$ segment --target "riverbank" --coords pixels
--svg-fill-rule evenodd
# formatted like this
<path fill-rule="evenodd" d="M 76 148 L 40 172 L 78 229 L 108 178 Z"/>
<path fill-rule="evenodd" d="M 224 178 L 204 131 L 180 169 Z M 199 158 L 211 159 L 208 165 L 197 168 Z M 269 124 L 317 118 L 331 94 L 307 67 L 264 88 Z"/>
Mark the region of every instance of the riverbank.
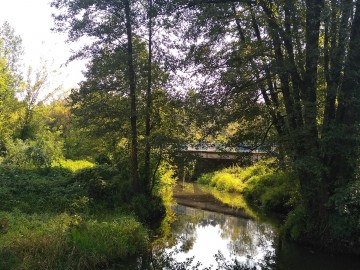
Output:
<path fill-rule="evenodd" d="M 153 217 L 154 210 L 150 215 L 147 208 L 155 209 L 152 199 L 132 196 L 126 193 L 127 188 L 117 168 L 109 166 L 96 166 L 87 162 L 80 162 L 66 161 L 45 169 L 37 169 L 21 168 L 14 166 L 0 166 L 0 269 L 110 269 L 115 264 L 123 263 L 146 252 L 150 247 L 149 231 L 143 220 Z"/>
<path fill-rule="evenodd" d="M 232 207 L 222 202 L 212 194 L 208 191 L 204 191 L 204 187 L 202 190 L 198 185 L 190 183 L 184 184 L 179 184 L 174 187 L 173 192 L 173 197 L 177 203 L 181 205 L 193 207 L 198 209 L 207 210 L 220 213 L 246 218 L 252 218 L 252 216 L 243 209 L 238 207 Z"/>

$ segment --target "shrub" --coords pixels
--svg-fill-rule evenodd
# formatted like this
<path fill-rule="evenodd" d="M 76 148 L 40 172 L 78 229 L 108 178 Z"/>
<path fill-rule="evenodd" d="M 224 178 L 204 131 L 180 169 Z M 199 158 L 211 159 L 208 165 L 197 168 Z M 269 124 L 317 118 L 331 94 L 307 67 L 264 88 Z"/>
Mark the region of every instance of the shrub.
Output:
<path fill-rule="evenodd" d="M 98 165 L 111 165 L 112 163 L 110 158 L 105 154 L 98 154 L 100 155 L 96 156 L 95 161 Z"/>
<path fill-rule="evenodd" d="M 129 203 L 133 196 L 131 184 L 127 173 L 121 172 L 118 168 L 105 165 L 101 165 L 80 170 L 72 177 L 71 181 L 75 186 L 79 186 L 85 191 L 84 195 L 88 197 L 93 208 L 103 208 L 112 209 L 120 206 L 124 203 Z"/>
<path fill-rule="evenodd" d="M 237 166 L 230 167 L 216 172 L 202 175 L 197 181 L 199 183 L 209 185 L 221 191 L 242 193 L 249 202 L 267 210 L 286 213 L 295 206 L 298 200 L 298 186 L 295 174 L 291 172 L 284 172 L 277 169 L 277 164 L 274 158 L 267 160 L 263 160 L 251 166 L 244 168 Z"/>
<path fill-rule="evenodd" d="M 297 187 L 295 174 L 287 172 L 274 172 L 274 173 L 256 176 L 249 179 L 243 191 L 245 198 L 251 202 L 267 210 L 286 213 L 291 209 L 293 200 L 296 195 Z"/>
<path fill-rule="evenodd" d="M 52 163 L 52 167 L 55 168 L 60 168 L 71 171 L 72 172 L 76 172 L 83 169 L 91 168 L 95 166 L 94 164 L 88 161 L 84 160 L 78 160 L 74 161 L 69 159 L 60 159 L 55 162 Z"/>
<path fill-rule="evenodd" d="M 236 177 L 236 175 L 230 173 L 224 172 L 218 172 L 220 173 L 215 173 L 211 180 L 210 185 L 214 186 L 218 189 L 223 191 L 234 192 L 240 192 L 242 189 L 242 183 L 240 179 Z"/>
<path fill-rule="evenodd" d="M 352 181 L 346 185 L 340 188 L 337 188 L 335 194 L 330 198 L 329 203 L 334 210 L 330 214 L 329 224 L 330 226 L 331 232 L 336 241 L 342 241 L 345 239 L 351 239 L 350 243 L 351 242 L 355 243 L 360 244 L 360 179 L 355 179 L 357 180 Z"/>
<path fill-rule="evenodd" d="M 15 141 L 9 140 L 6 141 L 6 154 L 3 163 L 9 165 L 17 166 L 25 168 L 50 168 L 54 160 L 56 160 L 62 157 L 62 146 L 61 142 L 57 141 L 56 135 L 49 132 L 43 132 L 45 133 L 34 140 L 26 140 L 16 139 Z"/>
<path fill-rule="evenodd" d="M 0 166 L 0 211 L 10 211 L 14 209 L 18 209 L 27 213 L 55 211 L 56 212 L 72 209 L 72 204 L 80 198 L 87 195 L 80 186 L 69 182 L 70 173 L 66 170 L 54 169 L 45 170 L 23 169 L 16 167 Z"/>
<path fill-rule="evenodd" d="M 204 185 L 210 185 L 211 182 L 213 177 L 214 177 L 214 173 L 204 173 L 206 174 L 202 174 L 196 181 L 198 183 Z"/>
<path fill-rule="evenodd" d="M 288 216 L 282 229 L 285 233 L 285 235 L 290 237 L 291 239 L 296 240 L 305 232 L 306 226 L 306 212 L 304 207 L 300 205 L 296 207 L 296 208 L 289 212 Z"/>
<path fill-rule="evenodd" d="M 220 190 L 224 191 L 233 192 L 242 192 L 246 182 L 253 177 L 273 172 L 275 167 L 275 163 L 276 163 L 274 159 L 270 159 L 268 160 L 264 160 L 246 168 L 238 166 L 234 166 L 227 168 L 211 173 L 204 174 L 199 177 L 197 181 L 198 183 L 208 185 L 215 187 Z"/>
<path fill-rule="evenodd" d="M 140 195 L 138 195 L 133 197 L 131 204 L 131 208 L 139 219 L 144 222 L 151 225 L 156 223 L 162 219 L 165 215 L 166 211 L 161 198 L 156 196 Z"/>
<path fill-rule="evenodd" d="M 3 161 L 4 164 L 21 166 L 25 167 L 29 162 L 29 157 L 27 156 L 27 152 L 29 148 L 29 142 L 27 141 L 17 140 L 13 141 L 9 140 L 6 145 L 6 153 L 5 157 Z"/>

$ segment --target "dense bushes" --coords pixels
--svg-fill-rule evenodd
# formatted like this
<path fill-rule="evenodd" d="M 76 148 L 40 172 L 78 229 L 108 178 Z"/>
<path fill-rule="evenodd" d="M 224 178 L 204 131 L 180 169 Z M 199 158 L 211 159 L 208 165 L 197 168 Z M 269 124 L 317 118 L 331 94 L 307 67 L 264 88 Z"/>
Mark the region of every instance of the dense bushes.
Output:
<path fill-rule="evenodd" d="M 297 185 L 295 181 L 296 177 L 292 172 L 285 172 L 279 171 L 268 174 L 258 175 L 250 178 L 246 183 L 243 190 L 243 193 L 246 199 L 252 202 L 257 205 L 262 207 L 268 210 L 279 212 L 286 213 L 292 208 L 298 199 L 297 190 Z"/>
<path fill-rule="evenodd" d="M 81 187 L 83 191 L 85 196 L 89 198 L 92 208 L 106 207 L 107 208 L 114 208 L 123 202 L 127 202 L 127 196 L 131 197 L 131 191 L 130 186 L 125 184 L 128 182 L 128 177 L 121 177 L 119 169 L 106 165 L 101 165 L 103 166 L 98 166 L 81 170 L 74 174 L 70 181 L 72 185 Z"/>
<path fill-rule="evenodd" d="M 243 194 L 246 199 L 253 204 L 267 210 L 286 213 L 293 207 L 298 199 L 297 190 L 297 182 L 295 174 L 279 170 L 275 160 L 273 159 L 261 161 L 254 165 L 246 168 L 236 166 L 228 168 L 212 173 L 202 175 L 197 181 L 198 183 L 208 185 L 214 187 L 220 191 L 235 192 Z"/>
<path fill-rule="evenodd" d="M 97 166 L 85 161 L 56 161 L 51 168 L 21 168 L 17 166 L 4 165 L 0 166 L 0 269 L 107 269 L 111 266 L 115 269 L 126 260 L 148 250 L 149 239 L 147 230 L 139 221 L 150 223 L 162 217 L 165 212 L 161 198 L 153 196 L 144 196 L 134 195 L 126 172 L 122 172 L 119 168 L 106 165 Z"/>
<path fill-rule="evenodd" d="M 136 214 L 142 221 L 151 223 L 153 221 L 162 217 L 165 211 L 161 199 L 155 196 L 149 195 L 134 195 L 132 192 L 132 187 L 127 173 L 122 173 L 121 169 L 108 165 L 94 166 L 90 163 L 85 161 L 60 161 L 60 164 L 54 162 L 53 167 L 45 169 L 22 169 L 16 166 L 0 166 L 0 211 L 12 211 L 16 209 L 26 213 L 52 212 L 85 213 L 108 212 L 117 209 L 130 213 Z"/>
<path fill-rule="evenodd" d="M 81 186 L 70 181 L 72 173 L 69 168 L 72 167 L 70 161 L 63 162 L 68 166 L 59 167 L 57 166 L 49 168 L 21 168 L 17 166 L 0 166 L 0 211 L 11 211 L 15 209 L 28 213 L 45 212 L 76 211 L 84 207 L 87 202 L 86 194 Z M 89 166 L 89 162 L 79 161 L 75 163 L 79 168 Z"/>
<path fill-rule="evenodd" d="M 48 168 L 52 166 L 53 161 L 58 160 L 62 158 L 62 144 L 59 140 L 57 135 L 52 133 L 49 131 L 45 131 L 34 140 L 28 139 L 25 140 L 17 139 L 16 140 L 6 139 L 3 147 L 4 149 L 4 157 L 3 164 L 14 166 L 20 166 L 23 168 Z"/>

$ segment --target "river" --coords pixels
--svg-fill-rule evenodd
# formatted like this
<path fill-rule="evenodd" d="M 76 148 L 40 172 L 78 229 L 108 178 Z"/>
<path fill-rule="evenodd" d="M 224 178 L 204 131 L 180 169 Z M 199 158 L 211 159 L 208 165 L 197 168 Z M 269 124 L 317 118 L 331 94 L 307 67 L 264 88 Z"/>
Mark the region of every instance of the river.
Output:
<path fill-rule="evenodd" d="M 194 197 L 189 195 L 189 191 L 184 190 L 183 194 L 179 191 L 175 192 L 175 197 L 181 198 L 183 204 L 186 200 L 186 196 L 191 196 L 188 203 L 194 207 L 177 204 L 172 208 L 176 216 L 175 221 L 171 225 L 173 242 L 164 250 L 173 257 L 174 262 L 184 262 L 189 258 L 193 258 L 186 269 L 191 269 L 191 265 L 195 269 L 264 269 L 295 270 L 360 270 L 360 258 L 346 255 L 332 255 L 312 248 L 299 246 L 279 239 L 279 232 L 277 226 L 265 221 L 241 217 L 236 211 L 230 214 L 221 213 L 199 209 L 195 207 L 205 206 L 205 208 L 214 207 L 214 201 L 206 202 L 195 202 Z M 200 198 L 205 198 L 206 193 L 202 189 Z M 208 199 L 212 196 L 209 192 Z"/>

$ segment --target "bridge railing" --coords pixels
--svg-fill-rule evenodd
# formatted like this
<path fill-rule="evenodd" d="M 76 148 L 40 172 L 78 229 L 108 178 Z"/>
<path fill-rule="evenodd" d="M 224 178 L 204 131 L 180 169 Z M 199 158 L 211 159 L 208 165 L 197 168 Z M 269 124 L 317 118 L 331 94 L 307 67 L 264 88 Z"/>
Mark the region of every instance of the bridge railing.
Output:
<path fill-rule="evenodd" d="M 198 143 L 200 144 L 193 145 L 189 145 L 185 146 L 183 151 L 196 152 L 215 152 L 236 153 L 265 153 L 269 152 L 265 150 L 260 148 L 256 149 L 251 149 L 251 147 L 245 145 L 241 145 L 234 147 L 227 147 L 223 145 L 219 144 Z"/>

